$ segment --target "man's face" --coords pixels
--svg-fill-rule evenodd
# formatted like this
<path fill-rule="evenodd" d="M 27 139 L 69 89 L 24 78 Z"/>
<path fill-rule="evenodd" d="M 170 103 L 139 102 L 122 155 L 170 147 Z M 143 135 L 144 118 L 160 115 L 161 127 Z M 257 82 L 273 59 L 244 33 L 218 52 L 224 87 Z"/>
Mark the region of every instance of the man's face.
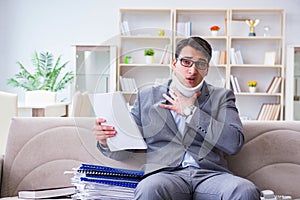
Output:
<path fill-rule="evenodd" d="M 203 79 L 207 74 L 208 72 L 208 67 L 207 58 L 204 56 L 202 52 L 198 51 L 193 48 L 189 46 L 187 46 L 182 49 L 179 56 L 179 59 L 174 59 L 172 63 L 172 67 L 175 74 L 179 81 L 184 85 L 189 88 L 196 87 Z M 197 62 L 198 63 L 193 63 L 193 62 Z M 195 66 L 198 65 L 197 67 Z M 192 67 L 187 67 L 190 66 Z"/>

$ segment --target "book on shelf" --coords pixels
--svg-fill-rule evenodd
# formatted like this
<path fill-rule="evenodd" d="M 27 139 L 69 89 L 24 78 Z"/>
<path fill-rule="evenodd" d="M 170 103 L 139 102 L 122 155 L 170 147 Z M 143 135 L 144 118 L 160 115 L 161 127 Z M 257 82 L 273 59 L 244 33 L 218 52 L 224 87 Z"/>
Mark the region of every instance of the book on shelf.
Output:
<path fill-rule="evenodd" d="M 24 190 L 18 191 L 18 198 L 21 199 L 42 199 L 60 197 L 69 197 L 77 192 L 75 186 L 70 186 L 68 187 L 49 188 L 34 190 Z"/>
<path fill-rule="evenodd" d="M 162 55 L 160 62 L 160 64 L 169 64 L 170 63 L 169 50 L 170 46 L 168 43 L 165 47 L 163 52 Z"/>
<path fill-rule="evenodd" d="M 134 78 L 128 78 L 121 76 L 118 78 L 120 79 L 120 83 L 122 91 L 127 92 L 137 92 L 138 88 L 137 90 L 137 86 Z"/>
<path fill-rule="evenodd" d="M 230 75 L 230 81 L 232 88 L 232 90 L 236 93 L 242 92 L 241 91 L 241 90 L 237 77 L 233 75 Z"/>
<path fill-rule="evenodd" d="M 235 53 L 236 58 L 237 62 L 237 64 L 241 64 L 240 65 L 244 64 L 244 63 L 241 51 L 239 50 L 238 49 Z"/>
<path fill-rule="evenodd" d="M 226 51 L 214 50 L 212 51 L 212 55 L 210 63 L 211 66 L 215 66 L 219 65 L 226 64 Z"/>
<path fill-rule="evenodd" d="M 129 36 L 130 35 L 130 31 L 128 21 L 122 21 L 121 24 L 121 29 L 122 35 L 126 35 Z"/>
<path fill-rule="evenodd" d="M 220 51 L 219 62 L 217 63 L 222 64 L 226 64 L 226 51 Z"/>
<path fill-rule="evenodd" d="M 280 110 L 280 104 L 278 103 L 263 103 L 260 110 L 258 115 L 257 120 L 277 120 L 279 118 Z"/>
<path fill-rule="evenodd" d="M 211 66 L 217 66 L 219 63 L 220 51 L 218 50 L 212 50 L 212 55 L 210 63 Z"/>
<path fill-rule="evenodd" d="M 270 94 L 274 94 L 275 93 L 279 91 L 277 90 L 279 90 L 282 79 L 282 77 L 280 76 L 274 76 L 266 91 L 266 93 Z"/>
<path fill-rule="evenodd" d="M 191 36 L 192 23 L 189 21 L 187 22 L 177 22 L 176 25 L 176 31 L 177 29 L 176 34 L 178 36 Z"/>
<path fill-rule="evenodd" d="M 244 64 L 244 63 L 241 51 L 240 50 L 236 50 L 233 48 L 231 48 L 230 51 L 230 56 L 231 64 L 234 65 L 238 64 L 240 65 Z"/>
<path fill-rule="evenodd" d="M 235 54 L 235 50 L 236 49 L 232 48 L 230 50 L 230 60 L 232 65 L 238 64 L 237 63 L 237 62 Z"/>
<path fill-rule="evenodd" d="M 118 199 L 134 199 L 134 191 L 137 185 L 142 179 L 144 175 L 144 172 L 140 170 L 134 170 L 128 169 L 116 168 L 105 166 L 89 164 L 82 164 L 79 168 L 75 170 L 74 176 L 72 179 L 72 183 L 77 189 L 77 193 L 72 197 L 76 197 L 77 199 L 81 199 L 86 196 L 93 197 L 100 199 L 109 197 L 109 199 L 115 198 Z"/>

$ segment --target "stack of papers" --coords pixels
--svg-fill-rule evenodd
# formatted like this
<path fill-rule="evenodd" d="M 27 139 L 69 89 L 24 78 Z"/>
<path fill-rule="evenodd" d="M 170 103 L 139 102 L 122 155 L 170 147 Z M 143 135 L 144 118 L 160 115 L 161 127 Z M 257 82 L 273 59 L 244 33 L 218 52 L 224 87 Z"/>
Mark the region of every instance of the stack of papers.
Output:
<path fill-rule="evenodd" d="M 134 198 L 134 191 L 137 185 L 144 175 L 144 171 L 113 168 L 104 166 L 87 164 L 82 164 L 75 172 L 74 176 L 72 179 L 72 184 L 77 188 L 77 193 L 71 197 L 74 199 L 113 199 L 128 200 Z"/>

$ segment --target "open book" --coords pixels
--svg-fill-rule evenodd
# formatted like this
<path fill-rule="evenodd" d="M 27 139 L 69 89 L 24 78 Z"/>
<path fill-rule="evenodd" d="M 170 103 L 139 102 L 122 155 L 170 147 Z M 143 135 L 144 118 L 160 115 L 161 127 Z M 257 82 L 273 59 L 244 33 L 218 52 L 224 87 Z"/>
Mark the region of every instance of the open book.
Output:
<path fill-rule="evenodd" d="M 42 189 L 36 190 L 27 190 L 19 191 L 18 194 L 19 199 L 42 199 L 60 197 L 66 197 L 72 195 L 76 193 L 76 189 L 75 186 L 71 186 L 69 187 L 51 188 Z"/>
<path fill-rule="evenodd" d="M 104 93 L 90 94 L 91 103 L 92 103 L 96 116 L 106 119 L 106 123 L 105 124 L 109 125 L 114 126 L 117 133 L 115 137 L 109 138 L 108 137 L 107 142 L 108 146 L 111 151 L 116 151 L 128 149 L 146 149 L 147 146 L 140 132 L 138 127 L 131 116 L 123 96 L 120 92 L 115 92 L 111 93 Z"/>

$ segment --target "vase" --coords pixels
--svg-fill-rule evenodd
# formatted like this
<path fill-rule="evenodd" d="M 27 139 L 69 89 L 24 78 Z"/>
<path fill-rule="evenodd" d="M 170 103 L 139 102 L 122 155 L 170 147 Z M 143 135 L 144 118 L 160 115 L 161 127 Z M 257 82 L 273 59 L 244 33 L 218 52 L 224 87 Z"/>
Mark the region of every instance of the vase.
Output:
<path fill-rule="evenodd" d="M 154 57 L 152 56 L 145 56 L 145 60 L 146 64 L 152 64 L 153 62 Z"/>
<path fill-rule="evenodd" d="M 25 94 L 25 105 L 28 106 L 42 106 L 49 105 L 57 103 L 56 102 L 57 93 L 55 92 L 48 91 L 42 90 L 36 90 L 34 91 L 26 91 Z"/>
<path fill-rule="evenodd" d="M 212 30 L 211 33 L 212 36 L 217 36 L 218 35 L 218 31 Z"/>
<path fill-rule="evenodd" d="M 256 91 L 256 87 L 249 87 L 249 92 L 251 93 L 255 93 Z"/>

